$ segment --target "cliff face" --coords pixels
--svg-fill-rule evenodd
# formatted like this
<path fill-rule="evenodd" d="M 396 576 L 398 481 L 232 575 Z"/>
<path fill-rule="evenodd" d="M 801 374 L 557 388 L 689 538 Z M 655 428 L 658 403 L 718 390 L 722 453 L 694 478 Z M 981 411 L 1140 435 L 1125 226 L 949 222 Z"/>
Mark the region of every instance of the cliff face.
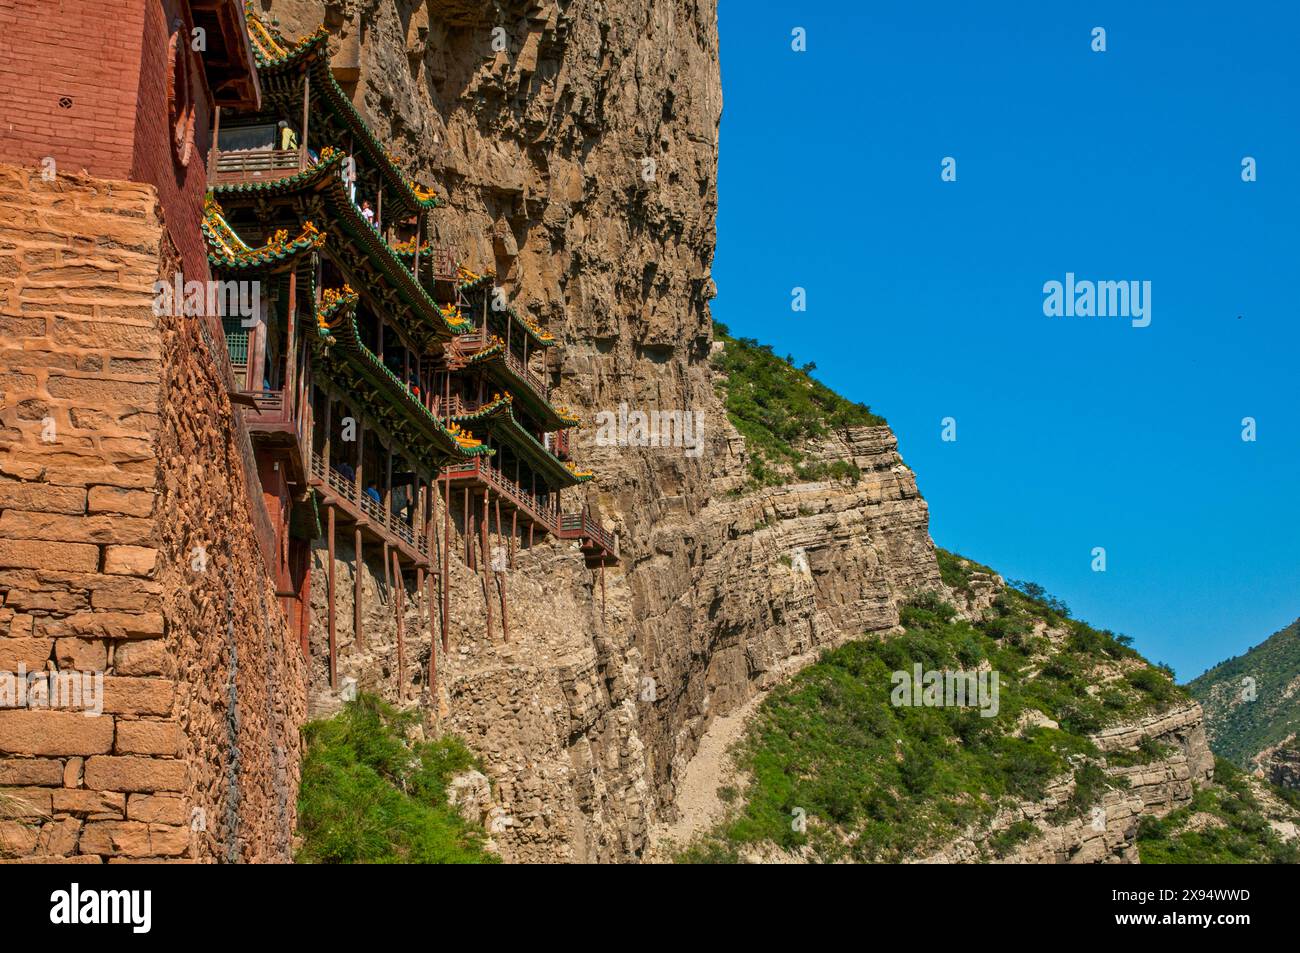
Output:
<path fill-rule="evenodd" d="M 598 474 L 588 493 L 622 541 L 622 564 L 600 576 L 588 570 L 572 545 L 548 542 L 524 551 L 507 574 L 509 640 L 486 622 L 486 600 L 498 600 L 463 563 L 464 540 L 452 538 L 450 652 L 435 649 L 438 672 L 437 716 L 484 757 L 495 795 L 489 820 L 496 846 L 508 861 L 621 861 L 642 856 L 652 821 L 673 811 L 674 790 L 707 725 L 803 664 L 816 649 L 897 625 L 897 603 L 910 591 L 940 586 L 926 507 L 887 427 L 850 428 L 826 439 L 812 456 L 852 462 L 863 474 L 857 483 L 809 483 L 748 492 L 744 442 L 727 421 L 709 369 L 717 148 L 721 99 L 715 3 L 686 0 L 536 2 L 256 0 L 293 37 L 326 23 L 334 35 L 335 67 L 356 79 L 354 99 L 396 155 L 447 199 L 434 217 L 439 240 L 456 246 L 475 271 L 494 270 L 516 304 L 566 342 L 549 364 L 558 401 L 584 413 L 577 459 Z M 704 451 L 596 445 L 593 416 L 626 404 L 632 409 L 700 412 L 704 426 Z M 395 613 L 372 566 L 362 588 L 380 599 L 364 650 L 350 642 L 350 607 L 340 607 L 340 674 L 394 698 Z M 408 699 L 417 699 L 431 643 L 426 605 L 408 589 L 405 631 Z M 320 685 L 323 634 L 316 631 L 313 709 L 327 713 L 339 699 Z"/>
<path fill-rule="evenodd" d="M 977 837 L 963 837 L 927 861 L 948 863 L 979 861 L 990 836 L 1021 821 L 1036 822 L 1041 832 L 1003 859 L 1009 863 L 1138 863 L 1136 838 L 1139 822 L 1144 815 L 1162 816 L 1192 800 L 1196 787 L 1211 780 L 1214 761 L 1206 742 L 1200 706 L 1192 702 L 1129 724 L 1109 728 L 1092 737 L 1102 754 L 1111 756 L 1153 743 L 1166 753 L 1146 764 L 1107 767 L 1106 774 L 1122 783 L 1110 791 L 1085 815 L 1053 823 L 1052 811 L 1069 800 L 1076 784 L 1070 777 L 1052 784 L 1044 801 L 1018 804 L 1002 813 L 988 830 Z"/>

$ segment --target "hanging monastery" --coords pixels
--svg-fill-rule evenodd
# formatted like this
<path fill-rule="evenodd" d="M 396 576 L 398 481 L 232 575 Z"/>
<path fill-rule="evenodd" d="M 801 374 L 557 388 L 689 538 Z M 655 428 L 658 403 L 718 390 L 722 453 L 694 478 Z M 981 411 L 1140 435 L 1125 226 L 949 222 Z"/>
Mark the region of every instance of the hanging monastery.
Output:
<path fill-rule="evenodd" d="M 439 666 L 453 648 L 453 612 L 474 612 L 485 638 L 509 642 L 512 608 L 508 580 L 518 554 L 544 541 L 579 549 L 598 593 L 619 557 L 617 539 L 579 494 L 593 475 L 575 461 L 577 416 L 554 399 L 546 354 L 561 343 L 512 303 L 489 269 L 438 240 L 439 197 L 407 176 L 371 130 L 333 74 L 326 30 L 292 41 L 248 5 L 222 0 L 70 0 L 57 9 L 26 1 L 0 30 L 26 49 L 33 77 L 0 76 L 0 106 L 11 120 L 0 147 L 0 628 L 0 671 L 103 673 L 99 715 L 36 705 L 0 707 L 0 817 L 0 859 L 252 861 L 289 858 L 302 721 L 337 706 L 358 685 L 437 716 Z M 158 306 L 159 291 L 202 282 L 204 307 Z M 476 573 L 480 588 L 471 606 L 455 606 L 452 571 Z M 366 654 L 377 615 L 395 630 L 395 653 Z M 255 313 L 212 313 L 207 288 L 230 289 L 229 301 L 255 304 Z M 69 92 L 53 113 L 21 93 L 32 83 Z M 94 54 L 77 37 L 89 22 L 120 25 Z M 199 29 L 207 41 L 201 54 L 188 41 Z"/>

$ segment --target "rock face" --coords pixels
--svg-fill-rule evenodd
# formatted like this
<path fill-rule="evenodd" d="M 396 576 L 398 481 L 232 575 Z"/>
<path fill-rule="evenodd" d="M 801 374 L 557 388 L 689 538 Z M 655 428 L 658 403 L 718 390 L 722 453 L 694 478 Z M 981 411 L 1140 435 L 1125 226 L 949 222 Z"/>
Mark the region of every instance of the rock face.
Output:
<path fill-rule="evenodd" d="M 1260 773 L 1273 784 L 1300 790 L 1300 737 L 1293 735 L 1282 742 L 1263 751 L 1252 761 Z"/>

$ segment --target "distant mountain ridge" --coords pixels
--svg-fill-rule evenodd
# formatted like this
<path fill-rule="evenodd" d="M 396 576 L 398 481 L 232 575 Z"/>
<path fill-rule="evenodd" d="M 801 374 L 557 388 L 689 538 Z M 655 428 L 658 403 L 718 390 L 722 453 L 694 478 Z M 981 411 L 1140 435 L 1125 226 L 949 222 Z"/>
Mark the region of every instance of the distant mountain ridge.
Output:
<path fill-rule="evenodd" d="M 1186 687 L 1204 708 L 1209 746 L 1219 755 L 1247 769 L 1259 753 L 1280 743 L 1300 729 L 1300 618 L 1242 655 L 1220 663 L 1189 683 Z"/>

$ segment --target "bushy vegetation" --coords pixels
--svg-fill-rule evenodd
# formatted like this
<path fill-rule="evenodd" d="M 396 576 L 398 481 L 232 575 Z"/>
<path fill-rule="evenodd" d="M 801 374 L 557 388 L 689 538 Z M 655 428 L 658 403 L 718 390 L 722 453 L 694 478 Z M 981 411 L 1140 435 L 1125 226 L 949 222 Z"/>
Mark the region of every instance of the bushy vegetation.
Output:
<path fill-rule="evenodd" d="M 1042 800 L 1051 781 L 1074 774 L 1075 795 L 1049 819 L 1056 822 L 1085 813 L 1114 784 L 1088 734 L 1114 721 L 1130 720 L 1179 696 L 1179 691 L 1163 672 L 1131 682 L 1119 680 L 1100 698 L 1089 692 L 1098 668 L 1132 665 L 1139 656 L 1112 636 L 1065 617 L 1046 602 L 1009 589 L 1000 594 L 990 618 L 975 625 L 956 617 L 955 610 L 932 593 L 918 596 L 901 609 L 902 635 L 850 643 L 827 653 L 763 701 L 736 756 L 750 782 L 725 822 L 682 852 L 679 861 L 728 862 L 760 843 L 807 852 L 816 860 L 892 861 L 936 850 L 961 830 L 986 824 L 1007 800 Z M 1000 673 L 998 714 L 985 719 L 977 707 L 923 707 L 891 704 L 892 672 L 911 672 L 918 662 L 924 671 L 991 669 Z M 1035 832 L 1025 821 L 995 835 L 985 846 L 992 856 L 1004 855 Z M 1055 642 L 1034 630 L 1039 620 L 1069 633 Z M 1021 719 L 1031 709 L 1059 724 L 1029 726 L 1042 717 Z M 953 564 L 948 571 L 972 571 Z M 802 810 L 806 826 L 796 822 Z"/>
<path fill-rule="evenodd" d="M 1226 660 L 1190 682 L 1187 687 L 1204 707 L 1214 752 L 1244 768 L 1257 753 L 1300 731 L 1300 694 L 1287 688 L 1300 672 L 1300 619 L 1240 656 Z"/>
<path fill-rule="evenodd" d="M 815 364 L 796 366 L 792 357 L 782 358 L 753 338 L 731 338 L 725 325 L 714 322 L 715 338 L 726 346 L 714 357 L 714 366 L 727 377 L 717 385 L 732 423 L 746 439 L 752 480 L 759 485 L 780 484 L 792 475 L 799 479 L 857 479 L 857 470 L 845 460 L 827 464 L 807 460 L 804 444 L 838 428 L 885 424 L 884 420 L 863 404 L 849 401 L 811 377 Z"/>
<path fill-rule="evenodd" d="M 1160 819 L 1145 816 L 1139 826 L 1138 847 L 1142 863 L 1205 864 L 1276 863 L 1300 863 L 1300 845 L 1283 841 L 1272 828 L 1245 775 L 1229 761 L 1219 758 L 1215 764 L 1214 784 L 1198 790 L 1190 803 Z"/>
<path fill-rule="evenodd" d="M 483 848 L 484 832 L 469 825 L 446 803 L 447 784 L 454 775 L 475 766 L 474 758 L 459 740 L 448 736 L 431 741 L 411 741 L 410 735 L 419 715 L 399 712 L 373 696 L 362 695 L 333 718 L 311 723 L 304 729 L 306 745 L 299 802 L 299 863 L 492 863 L 498 859 Z"/>

